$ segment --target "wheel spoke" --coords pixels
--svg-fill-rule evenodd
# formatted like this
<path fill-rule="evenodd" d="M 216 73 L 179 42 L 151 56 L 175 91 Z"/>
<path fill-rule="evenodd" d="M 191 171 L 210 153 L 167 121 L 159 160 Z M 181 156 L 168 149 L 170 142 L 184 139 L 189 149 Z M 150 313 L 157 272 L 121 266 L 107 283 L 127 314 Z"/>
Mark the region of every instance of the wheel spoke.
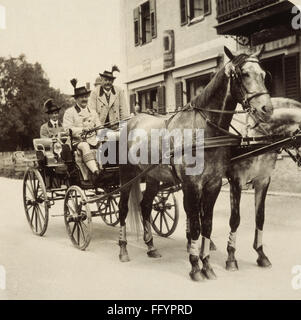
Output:
<path fill-rule="evenodd" d="M 29 171 L 28 174 L 29 180 L 31 187 L 32 192 L 34 192 L 34 188 L 32 180 L 31 171 Z"/>
<path fill-rule="evenodd" d="M 84 226 L 88 233 L 88 227 L 83 220 L 81 223 L 82 226 Z"/>
<path fill-rule="evenodd" d="M 67 207 L 68 207 L 72 214 L 72 215 L 76 214 L 76 213 L 72 207 L 67 203 Z"/>
<path fill-rule="evenodd" d="M 83 239 L 85 243 L 86 241 L 86 237 L 82 226 L 81 223 L 79 225 L 81 233 L 82 233 Z"/>
<path fill-rule="evenodd" d="M 42 225 L 40 215 L 38 212 L 39 208 L 40 207 L 37 207 L 38 209 L 36 213 L 37 215 L 38 224 L 40 228 L 40 230 L 41 232 L 43 228 Z"/>
<path fill-rule="evenodd" d="M 29 204 L 31 205 L 27 205 L 27 211 L 29 211 L 33 206 L 33 204 Z M 25 199 L 26 203 L 28 200 L 29 199 Z"/>
<path fill-rule="evenodd" d="M 119 212 L 119 204 L 116 200 L 116 198 L 114 198 L 114 202 L 116 205 L 114 212 L 115 212 L 116 219 L 118 220 L 119 216 L 118 218 Z"/>
<path fill-rule="evenodd" d="M 162 233 L 162 214 L 160 211 L 160 230 Z"/>
<path fill-rule="evenodd" d="M 35 206 L 33 206 L 32 214 L 30 218 L 30 222 L 32 227 L 33 227 L 33 220 L 35 213 Z"/>
<path fill-rule="evenodd" d="M 70 198 L 73 204 L 74 210 L 77 211 L 77 208 L 76 203 L 73 196 L 72 197 L 72 193 L 70 193 Z"/>
<path fill-rule="evenodd" d="M 33 172 L 33 180 L 32 178 L 33 184 L 33 189 L 35 195 L 36 192 L 36 182 L 35 175 Z"/>
<path fill-rule="evenodd" d="M 164 213 L 162 213 L 163 218 L 168 232 L 170 231 L 170 229 L 166 218 Z"/>
<path fill-rule="evenodd" d="M 32 197 L 32 200 L 36 199 L 35 198 L 32 188 L 28 185 L 27 180 L 26 183 L 27 188 L 26 188 L 30 193 Z"/>
<path fill-rule="evenodd" d="M 35 229 L 37 233 L 38 231 L 38 214 L 36 210 L 36 206 L 35 209 Z"/>
<path fill-rule="evenodd" d="M 74 222 L 73 228 L 71 232 L 72 237 L 74 238 L 74 235 L 73 237 L 75 229 L 76 228 L 77 222 Z"/>
<path fill-rule="evenodd" d="M 80 247 L 80 231 L 79 224 L 81 223 L 78 223 L 77 226 L 77 242 Z"/>
<path fill-rule="evenodd" d="M 171 216 L 167 210 L 164 210 L 165 214 L 173 221 L 175 220 L 175 218 Z"/>
<path fill-rule="evenodd" d="M 108 209 L 108 204 L 106 202 L 105 213 L 105 217 L 106 217 Z"/>
<path fill-rule="evenodd" d="M 109 204 L 109 207 L 110 211 L 109 209 L 110 214 L 109 219 L 110 217 L 110 222 L 112 225 L 112 213 L 111 206 L 111 202 L 112 201 L 108 200 Z"/>
<path fill-rule="evenodd" d="M 44 223 L 45 222 L 46 218 L 45 218 L 41 209 L 39 205 L 37 207 L 40 213 L 40 215 L 43 219 Z"/>
<path fill-rule="evenodd" d="M 157 212 L 157 213 L 154 219 L 153 220 L 153 224 L 155 224 L 155 222 L 158 217 L 160 212 Z"/>
<path fill-rule="evenodd" d="M 77 212 L 78 210 L 78 208 L 79 206 L 77 193 L 78 192 L 74 191 L 75 195 L 75 200 L 76 208 L 75 206 L 76 210 Z"/>
<path fill-rule="evenodd" d="M 37 181 L 36 190 L 36 197 L 38 198 L 39 187 L 40 183 L 38 179 Z"/>

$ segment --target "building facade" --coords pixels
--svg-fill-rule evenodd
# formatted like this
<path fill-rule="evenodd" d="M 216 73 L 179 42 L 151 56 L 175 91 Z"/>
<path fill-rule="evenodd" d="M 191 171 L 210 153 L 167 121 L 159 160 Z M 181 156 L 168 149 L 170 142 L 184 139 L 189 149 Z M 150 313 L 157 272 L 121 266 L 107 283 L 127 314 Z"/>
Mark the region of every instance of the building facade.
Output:
<path fill-rule="evenodd" d="M 233 39 L 218 35 L 215 27 L 217 23 L 216 0 L 122 0 L 122 4 L 125 44 L 124 43 L 127 69 L 127 86 L 131 109 L 138 102 L 142 111 L 153 110 L 163 114 L 181 107 L 188 102 L 203 89 L 210 80 L 212 76 L 224 63 L 224 45 L 236 50 L 236 43 Z"/>
<path fill-rule="evenodd" d="M 301 18 L 300 11 L 295 7 L 291 1 L 283 0 L 216 0 L 217 14 L 217 33 L 221 35 L 230 35 L 235 36 L 240 44 L 240 49 L 255 49 L 260 46 L 264 45 L 264 52 L 262 56 L 262 66 L 271 73 L 273 78 L 272 85 L 270 89 L 272 96 L 278 96 L 291 98 L 300 101 L 300 62 L 301 36 L 300 38 Z"/>

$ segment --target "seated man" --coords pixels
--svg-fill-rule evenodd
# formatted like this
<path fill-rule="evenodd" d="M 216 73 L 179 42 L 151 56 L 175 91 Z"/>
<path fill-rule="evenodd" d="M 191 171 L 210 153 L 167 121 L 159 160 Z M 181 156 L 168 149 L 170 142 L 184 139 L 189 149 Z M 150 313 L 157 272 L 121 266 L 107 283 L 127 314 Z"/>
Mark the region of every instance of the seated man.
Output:
<path fill-rule="evenodd" d="M 71 82 L 74 88 L 74 93 L 73 97 L 75 98 L 76 104 L 72 107 L 66 110 L 63 119 L 63 126 L 65 130 L 71 129 L 72 133 L 73 141 L 80 152 L 82 156 L 83 161 L 92 174 L 92 182 L 95 183 L 99 181 L 102 177 L 102 173 L 99 169 L 96 159 L 95 152 L 90 149 L 97 148 L 98 143 L 96 137 L 96 133 L 88 134 L 84 140 L 81 135 L 83 132 L 83 130 L 89 130 L 96 126 L 99 126 L 99 122 L 98 117 L 95 111 L 91 110 L 87 107 L 88 99 L 90 92 L 84 87 L 76 88 L 77 80 L 73 79 Z"/>
<path fill-rule="evenodd" d="M 54 104 L 52 99 L 47 99 L 49 100 L 45 101 L 44 106 L 46 110 L 45 112 L 49 115 L 49 121 L 43 124 L 40 129 L 40 137 L 43 138 L 53 138 L 57 137 L 58 133 L 64 131 L 63 127 L 59 120 L 58 121 L 60 107 Z"/>

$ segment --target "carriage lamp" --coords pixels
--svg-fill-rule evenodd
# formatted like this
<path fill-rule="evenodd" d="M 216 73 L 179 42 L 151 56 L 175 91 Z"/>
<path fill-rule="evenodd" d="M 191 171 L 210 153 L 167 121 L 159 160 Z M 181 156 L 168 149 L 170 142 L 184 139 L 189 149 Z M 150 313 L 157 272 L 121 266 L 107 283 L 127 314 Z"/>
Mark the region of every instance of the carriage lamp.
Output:
<path fill-rule="evenodd" d="M 61 143 L 57 142 L 55 142 L 53 146 L 53 151 L 56 155 L 60 156 L 60 155 L 62 151 L 62 147 Z"/>

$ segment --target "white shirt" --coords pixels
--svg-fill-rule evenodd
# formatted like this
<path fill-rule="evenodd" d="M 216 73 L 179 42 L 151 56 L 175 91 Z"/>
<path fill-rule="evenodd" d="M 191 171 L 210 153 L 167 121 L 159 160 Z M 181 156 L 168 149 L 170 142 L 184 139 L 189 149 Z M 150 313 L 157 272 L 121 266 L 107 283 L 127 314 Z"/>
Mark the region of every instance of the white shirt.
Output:
<path fill-rule="evenodd" d="M 57 121 L 53 121 L 51 118 L 50 121 L 54 128 L 58 128 L 58 119 Z"/>

